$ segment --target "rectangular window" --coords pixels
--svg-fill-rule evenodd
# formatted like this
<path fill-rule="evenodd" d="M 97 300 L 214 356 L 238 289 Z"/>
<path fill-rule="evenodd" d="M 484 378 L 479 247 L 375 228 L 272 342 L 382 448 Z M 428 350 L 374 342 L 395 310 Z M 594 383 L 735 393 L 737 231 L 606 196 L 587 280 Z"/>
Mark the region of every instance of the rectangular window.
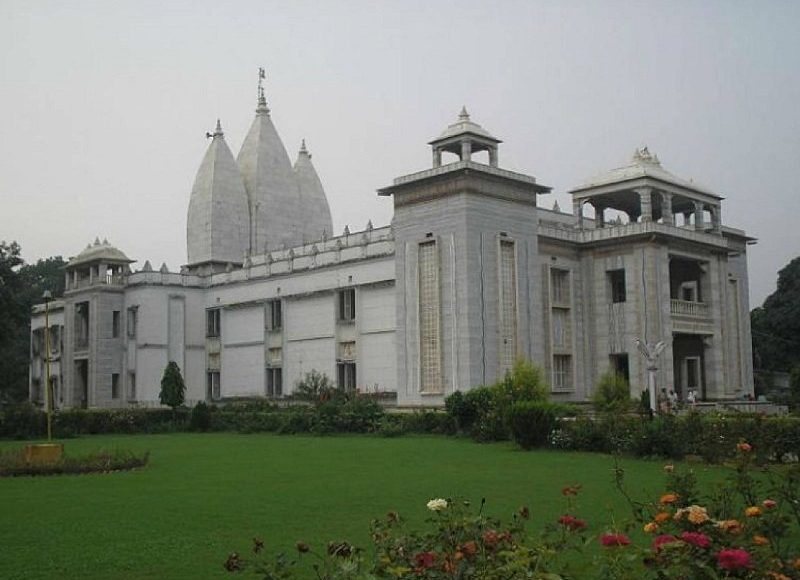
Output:
<path fill-rule="evenodd" d="M 138 313 L 138 307 L 132 307 L 127 309 L 127 336 L 130 338 L 136 338 L 137 333 Z"/>
<path fill-rule="evenodd" d="M 340 290 L 338 294 L 339 302 L 339 320 L 346 321 L 350 321 L 354 320 L 356 316 L 355 303 L 355 288 L 349 288 L 351 289 Z"/>
<path fill-rule="evenodd" d="M 220 375 L 220 371 L 207 371 L 207 400 L 216 400 L 220 399 L 221 394 Z"/>
<path fill-rule="evenodd" d="M 552 308 L 552 343 L 554 348 L 563 349 L 569 347 L 569 310 L 560 308 Z"/>
<path fill-rule="evenodd" d="M 553 372 L 552 391 L 568 391 L 572 389 L 572 370 L 571 355 L 553 355 Z"/>
<path fill-rule="evenodd" d="M 551 299 L 552 303 L 561 304 L 570 304 L 570 281 L 569 276 L 570 272 L 566 270 L 556 269 L 554 268 L 550 270 L 551 290 Z"/>
<path fill-rule="evenodd" d="M 515 246 L 513 241 L 501 240 L 500 245 L 500 274 L 499 278 L 500 286 L 500 369 L 503 374 L 512 369 L 517 355 L 517 280 Z"/>
<path fill-rule="evenodd" d="M 276 331 L 282 329 L 282 301 L 280 299 L 267 301 L 266 316 L 267 329 L 271 331 Z"/>
<path fill-rule="evenodd" d="M 220 309 L 209 309 L 206 311 L 207 319 L 207 324 L 206 337 L 220 337 Z"/>
<path fill-rule="evenodd" d="M 618 270 L 613 270 L 608 272 L 608 277 L 610 288 L 611 299 L 612 303 L 621 303 L 626 302 L 626 278 L 624 269 L 620 269 Z"/>
<path fill-rule="evenodd" d="M 89 330 L 90 326 L 89 321 L 89 302 L 82 302 L 75 305 L 75 336 L 76 348 L 80 349 L 84 349 L 88 346 L 89 338 Z"/>
<path fill-rule="evenodd" d="M 352 391 L 356 389 L 356 363 L 354 362 L 344 361 L 337 363 L 338 387 L 343 390 Z"/>
<path fill-rule="evenodd" d="M 282 367 L 268 367 L 266 370 L 266 393 L 268 397 L 278 397 L 282 396 Z"/>
<path fill-rule="evenodd" d="M 612 370 L 617 374 L 622 375 L 629 383 L 630 379 L 630 371 L 628 354 L 612 354 L 610 357 L 610 365 Z"/>
<path fill-rule="evenodd" d="M 114 372 L 111 376 L 111 395 L 112 399 L 118 399 L 120 395 L 119 390 L 119 374 Z"/>
<path fill-rule="evenodd" d="M 128 401 L 136 401 L 136 375 L 134 372 L 130 372 L 128 376 Z"/>
<path fill-rule="evenodd" d="M 112 338 L 118 338 L 120 335 L 120 311 L 112 311 Z"/>
<path fill-rule="evenodd" d="M 440 305 L 439 264 L 436 240 L 420 243 L 418 248 L 419 290 L 419 321 L 420 343 L 420 391 L 424 393 L 438 393 L 442 391 L 441 368 Z"/>

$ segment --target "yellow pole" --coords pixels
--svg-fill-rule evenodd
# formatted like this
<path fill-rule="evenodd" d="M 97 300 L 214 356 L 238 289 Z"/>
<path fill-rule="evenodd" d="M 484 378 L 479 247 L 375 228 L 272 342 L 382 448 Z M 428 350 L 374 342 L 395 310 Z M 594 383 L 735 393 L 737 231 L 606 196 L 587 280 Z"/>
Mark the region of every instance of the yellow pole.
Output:
<path fill-rule="evenodd" d="M 52 441 L 52 402 L 53 394 L 51 390 L 50 371 L 50 356 L 49 323 L 49 306 L 50 294 L 47 290 L 44 295 L 45 301 L 45 365 L 46 385 L 45 383 L 46 397 L 47 427 L 47 432 L 48 442 Z"/>

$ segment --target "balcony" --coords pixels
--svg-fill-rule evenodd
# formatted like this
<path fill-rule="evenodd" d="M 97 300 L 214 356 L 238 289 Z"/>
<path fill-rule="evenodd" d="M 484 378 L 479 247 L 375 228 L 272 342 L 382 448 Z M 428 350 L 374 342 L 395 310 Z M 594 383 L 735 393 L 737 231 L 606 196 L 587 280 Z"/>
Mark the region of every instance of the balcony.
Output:
<path fill-rule="evenodd" d="M 670 299 L 670 311 L 671 315 L 692 318 L 705 319 L 709 318 L 709 308 L 707 303 L 681 300 L 675 299 Z"/>
<path fill-rule="evenodd" d="M 586 227 L 580 230 L 569 224 L 557 224 L 540 221 L 538 227 L 538 235 L 545 237 L 570 241 L 575 243 L 590 244 L 621 240 L 625 238 L 646 236 L 655 234 L 673 237 L 688 241 L 728 249 L 728 240 L 719 234 L 696 230 L 689 228 L 655 222 L 635 222 L 623 224 L 608 224 L 603 228 Z M 591 220 L 585 219 L 589 223 Z"/>

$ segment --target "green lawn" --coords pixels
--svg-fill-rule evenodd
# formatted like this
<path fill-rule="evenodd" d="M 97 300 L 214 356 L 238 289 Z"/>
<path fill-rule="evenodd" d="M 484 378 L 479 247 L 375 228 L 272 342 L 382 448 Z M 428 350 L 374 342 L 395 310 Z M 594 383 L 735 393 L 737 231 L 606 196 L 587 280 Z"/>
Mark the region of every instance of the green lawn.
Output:
<path fill-rule="evenodd" d="M 612 511 L 620 521 L 630 516 L 612 483 L 613 461 L 609 456 L 579 453 L 521 452 L 510 444 L 479 445 L 466 440 L 437 437 L 404 437 L 393 439 L 356 436 L 322 437 L 220 434 L 178 434 L 142 436 L 98 436 L 65 441 L 67 453 L 83 453 L 103 447 L 151 451 L 151 463 L 143 470 L 113 474 L 0 479 L 0 578 L 202 578 L 231 577 L 220 567 L 230 550 L 248 551 L 252 536 L 263 536 L 268 546 L 291 549 L 298 538 L 315 545 L 334 539 L 347 539 L 363 546 L 369 545 L 369 521 L 395 509 L 410 520 L 422 522 L 426 516 L 425 502 L 434 497 L 487 498 L 487 512 L 504 518 L 524 503 L 531 507 L 532 523 L 555 520 L 563 511 L 561 487 L 575 483 L 583 484 L 578 513 L 590 522 L 591 531 L 602 532 L 599 522 L 610 522 Z M 653 496 L 662 490 L 662 462 L 624 461 L 630 487 L 641 497 Z M 700 480 L 722 478 L 723 470 L 698 466 Z M 2 441 L 0 450 L 21 445 L 17 442 Z"/>

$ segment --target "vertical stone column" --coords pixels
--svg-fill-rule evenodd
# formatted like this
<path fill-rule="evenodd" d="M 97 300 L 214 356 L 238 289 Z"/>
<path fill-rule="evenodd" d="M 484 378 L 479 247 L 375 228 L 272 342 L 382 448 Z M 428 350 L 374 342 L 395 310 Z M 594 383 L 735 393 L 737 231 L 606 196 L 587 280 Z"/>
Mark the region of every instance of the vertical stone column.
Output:
<path fill-rule="evenodd" d="M 573 198 L 573 214 L 575 217 L 575 224 L 576 228 L 582 230 L 583 228 L 583 216 L 582 214 L 583 200 Z"/>
<path fill-rule="evenodd" d="M 433 168 L 441 167 L 442 163 L 442 154 L 441 150 L 437 148 L 433 148 L 432 153 Z"/>
<path fill-rule="evenodd" d="M 641 211 L 642 222 L 649 222 L 653 220 L 652 203 L 652 188 L 641 188 L 634 191 L 639 195 Z"/>
<path fill-rule="evenodd" d="M 661 192 L 662 202 L 662 210 L 663 224 L 674 225 L 674 216 L 672 210 L 672 194 L 667 192 Z"/>
<path fill-rule="evenodd" d="M 722 227 L 721 218 L 721 205 L 716 205 L 711 207 L 711 216 L 713 231 L 716 233 L 721 234 Z"/>
<path fill-rule="evenodd" d="M 596 227 L 601 228 L 605 227 L 604 211 L 606 208 L 603 204 L 596 202 L 592 203 L 595 209 L 595 215 Z"/>
<path fill-rule="evenodd" d="M 489 162 L 490 166 L 495 167 L 499 166 L 498 165 L 498 151 L 497 147 L 494 147 L 489 149 Z"/>
<path fill-rule="evenodd" d="M 461 141 L 461 161 L 471 161 L 471 153 L 472 151 L 471 146 L 471 142 L 467 140 Z"/>
<path fill-rule="evenodd" d="M 703 202 L 697 202 L 697 201 L 693 203 L 695 207 L 694 213 L 695 219 L 695 230 L 705 230 L 704 211 L 704 206 Z"/>

